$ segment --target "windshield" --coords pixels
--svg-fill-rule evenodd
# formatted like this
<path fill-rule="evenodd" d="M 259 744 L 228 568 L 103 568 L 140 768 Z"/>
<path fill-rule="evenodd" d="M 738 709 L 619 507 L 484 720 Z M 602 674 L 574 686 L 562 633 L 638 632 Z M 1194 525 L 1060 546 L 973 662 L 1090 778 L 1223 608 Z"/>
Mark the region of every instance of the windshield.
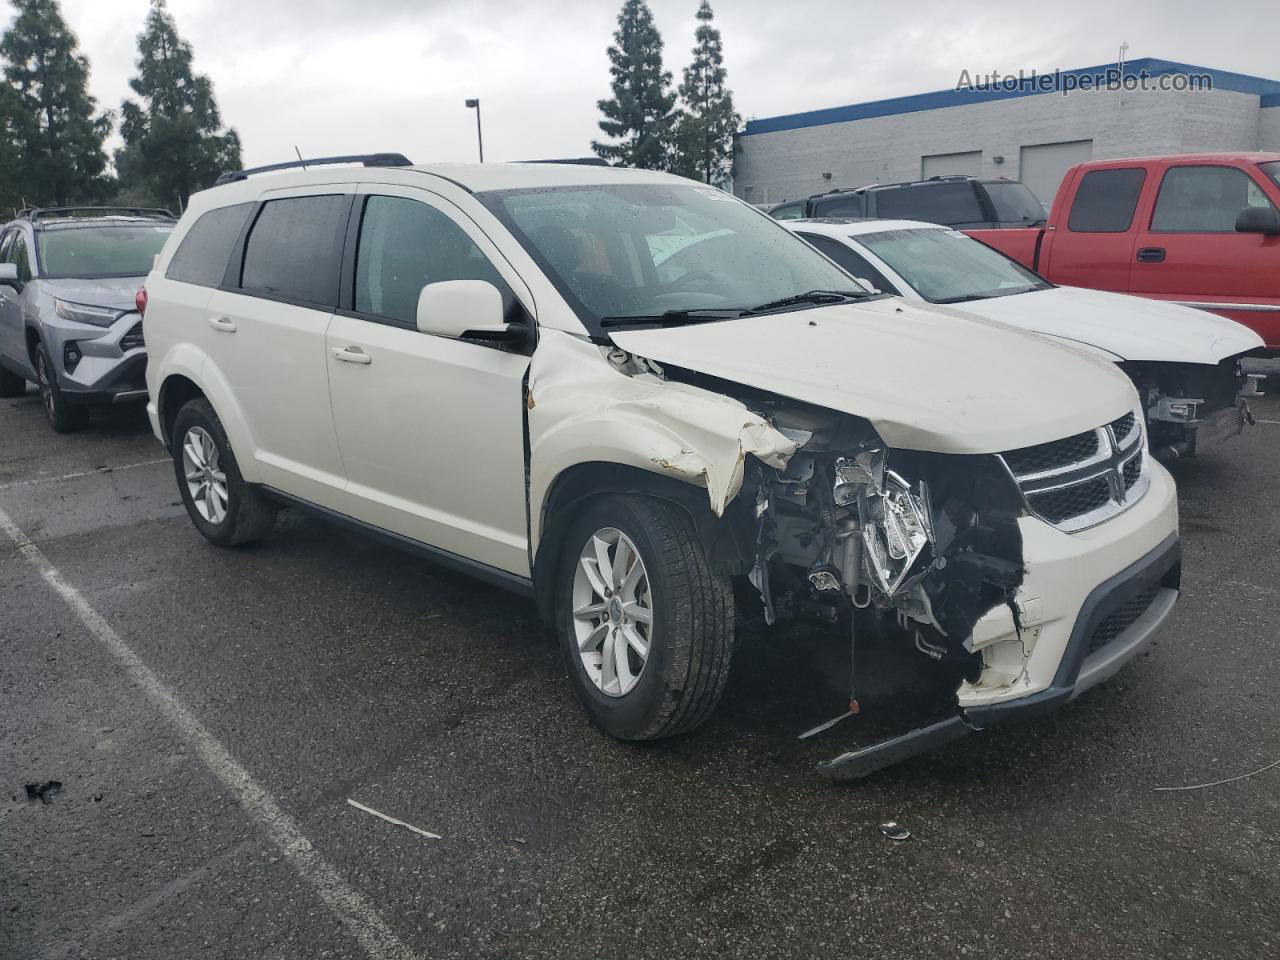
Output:
<path fill-rule="evenodd" d="M 857 235 L 856 240 L 871 250 L 903 278 L 924 299 L 934 303 L 952 303 L 1010 295 L 1048 288 L 1052 286 L 1030 271 L 996 251 L 957 231 L 940 229 L 916 228 Z"/>
<path fill-rule="evenodd" d="M 1272 161 L 1260 164 L 1260 168 L 1280 187 L 1280 161 Z"/>
<path fill-rule="evenodd" d="M 1006 182 L 987 182 L 983 184 L 990 198 L 999 222 L 1013 222 L 1030 226 L 1043 224 L 1046 218 L 1044 206 L 1024 183 L 1014 181 Z"/>
<path fill-rule="evenodd" d="M 155 255 L 159 253 L 173 228 L 171 224 L 131 224 L 64 228 L 43 230 L 38 233 L 39 266 L 42 276 L 49 278 L 95 278 L 145 276 L 151 271 Z"/>
<path fill-rule="evenodd" d="M 847 291 L 856 296 L 865 295 L 851 279 L 809 245 L 760 212 L 717 189 L 692 185 L 652 183 L 510 190 L 480 194 L 480 198 L 506 224 L 555 283 L 593 336 L 599 336 L 619 318 L 654 317 L 688 311 L 729 311 L 728 315 L 813 291 Z M 682 319 L 723 319 L 720 315 Z"/>

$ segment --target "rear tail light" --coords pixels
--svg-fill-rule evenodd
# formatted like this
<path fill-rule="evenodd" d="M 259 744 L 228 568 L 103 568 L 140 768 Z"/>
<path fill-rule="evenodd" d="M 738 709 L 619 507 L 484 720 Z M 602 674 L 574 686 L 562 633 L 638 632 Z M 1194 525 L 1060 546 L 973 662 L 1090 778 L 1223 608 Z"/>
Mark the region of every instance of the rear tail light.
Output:
<path fill-rule="evenodd" d="M 135 303 L 138 314 L 145 316 L 148 299 L 147 293 L 145 287 L 140 287 L 135 296 Z"/>

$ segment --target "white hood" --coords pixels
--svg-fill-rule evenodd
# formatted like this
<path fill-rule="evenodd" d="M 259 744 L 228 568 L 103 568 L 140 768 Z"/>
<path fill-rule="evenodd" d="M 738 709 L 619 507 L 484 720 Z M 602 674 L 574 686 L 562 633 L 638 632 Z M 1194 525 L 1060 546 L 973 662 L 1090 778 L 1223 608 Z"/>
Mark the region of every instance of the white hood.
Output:
<path fill-rule="evenodd" d="M 1242 324 L 1208 312 L 1153 299 L 1072 287 L 1057 288 L 957 304 L 957 309 L 1050 336 L 1098 347 L 1124 360 L 1177 362 L 1213 365 L 1226 358 L 1264 346 L 1263 338 Z"/>
<path fill-rule="evenodd" d="M 993 453 L 1063 438 L 1114 420 L 1138 405 L 1135 388 L 1114 364 L 980 318 L 885 299 L 770 315 L 647 330 L 610 330 L 611 339 L 627 352 L 868 419 L 889 446 L 962 455 Z"/>

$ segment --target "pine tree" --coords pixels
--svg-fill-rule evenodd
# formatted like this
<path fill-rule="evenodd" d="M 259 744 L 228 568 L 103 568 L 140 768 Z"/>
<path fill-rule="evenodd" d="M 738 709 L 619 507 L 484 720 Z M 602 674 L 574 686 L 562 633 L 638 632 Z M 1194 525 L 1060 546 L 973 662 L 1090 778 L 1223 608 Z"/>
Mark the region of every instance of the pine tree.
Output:
<path fill-rule="evenodd" d="M 192 73 L 193 47 L 181 38 L 164 0 L 153 0 L 143 32 L 138 36 L 138 74 L 129 84 L 141 101 L 127 100 L 122 105 L 121 133 L 125 146 L 115 154 L 116 165 L 124 191 L 133 196 L 148 196 L 160 203 L 182 209 L 192 192 L 210 186 L 221 171 L 240 168 L 240 140 L 234 128 L 221 133 L 221 120 L 211 84 L 206 76 Z"/>
<path fill-rule="evenodd" d="M 600 130 L 619 143 L 592 142 L 592 148 L 600 157 L 620 165 L 652 169 L 668 169 L 671 161 L 671 136 L 676 96 L 671 89 L 672 75 L 663 69 L 662 56 L 663 44 L 645 0 L 626 0 L 618 17 L 618 28 L 614 35 L 614 43 L 607 51 L 611 64 L 613 99 L 597 101 L 604 118 L 599 123 Z"/>
<path fill-rule="evenodd" d="M 726 75 L 720 31 L 712 25 L 714 15 L 708 0 L 703 0 L 696 14 L 699 24 L 695 33 L 696 45 L 693 49 L 693 61 L 685 68 L 679 92 L 684 105 L 675 127 L 676 162 L 673 170 L 682 175 L 709 183 L 722 183 L 727 177 L 731 166 L 734 134 L 741 121 L 735 110 L 731 92 L 725 87 Z"/>
<path fill-rule="evenodd" d="M 56 0 L 12 0 L 18 14 L 0 41 L 0 54 L 5 60 L 4 77 L 9 90 L 4 97 L 5 126 L 16 153 L 15 179 L 25 200 L 36 205 L 99 201 L 110 190 L 110 181 L 104 174 L 108 161 L 102 145 L 113 125 L 110 113 L 95 113 L 96 103 L 87 88 L 89 69 L 88 59 L 78 52 L 78 40 L 66 25 Z"/>

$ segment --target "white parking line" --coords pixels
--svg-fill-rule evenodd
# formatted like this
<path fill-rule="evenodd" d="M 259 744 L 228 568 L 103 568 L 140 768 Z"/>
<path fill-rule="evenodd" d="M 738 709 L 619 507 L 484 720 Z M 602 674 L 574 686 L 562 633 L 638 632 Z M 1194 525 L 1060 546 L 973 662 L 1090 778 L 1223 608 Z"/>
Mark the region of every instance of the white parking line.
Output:
<path fill-rule="evenodd" d="M 118 466 L 111 466 L 96 468 L 92 470 L 76 472 L 54 477 L 42 477 L 0 484 L 0 491 L 21 487 L 67 481 L 95 475 L 106 474 L 153 465 L 172 462 L 169 457 Z"/>
<path fill-rule="evenodd" d="M 1256 419 L 1257 424 L 1258 423 L 1274 425 L 1280 425 L 1280 421 L 1275 420 L 1263 419 Z"/>
<path fill-rule="evenodd" d="M 302 878 L 314 888 L 324 903 L 354 935 L 372 960 L 415 960 L 415 954 L 399 940 L 369 901 L 353 888 L 311 844 L 296 821 L 280 807 L 178 697 L 144 663 L 106 621 L 70 583 L 0 507 L 0 527 L 16 547 L 18 552 L 34 567 L 77 616 L 89 633 L 107 649 L 137 686 L 141 688 L 205 764 L 260 827 Z"/>

